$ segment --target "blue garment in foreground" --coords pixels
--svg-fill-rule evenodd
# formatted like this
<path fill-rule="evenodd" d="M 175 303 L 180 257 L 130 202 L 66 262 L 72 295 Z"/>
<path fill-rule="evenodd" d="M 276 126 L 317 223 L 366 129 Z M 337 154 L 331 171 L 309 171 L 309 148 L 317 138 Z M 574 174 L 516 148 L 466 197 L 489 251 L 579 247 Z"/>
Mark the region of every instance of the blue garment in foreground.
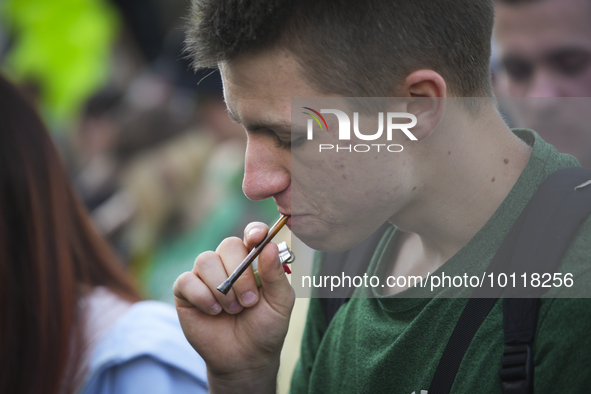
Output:
<path fill-rule="evenodd" d="M 127 312 L 117 320 L 97 346 L 92 356 L 85 383 L 79 394 L 136 394 L 208 393 L 205 362 L 188 343 L 182 332 L 176 312 L 170 305 L 154 301 L 143 301 L 133 304 Z"/>

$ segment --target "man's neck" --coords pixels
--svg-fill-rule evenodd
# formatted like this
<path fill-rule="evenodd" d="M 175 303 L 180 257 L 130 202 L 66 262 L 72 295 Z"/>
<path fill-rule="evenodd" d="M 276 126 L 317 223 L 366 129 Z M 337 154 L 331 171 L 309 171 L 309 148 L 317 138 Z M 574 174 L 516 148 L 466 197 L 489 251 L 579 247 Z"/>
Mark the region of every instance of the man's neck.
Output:
<path fill-rule="evenodd" d="M 440 134 L 434 133 L 423 147 L 416 151 L 414 157 L 424 158 L 418 165 L 420 181 L 417 185 L 413 198 L 400 213 L 391 218 L 392 222 L 408 234 L 401 238 L 398 250 L 389 270 L 389 275 L 425 275 L 441 266 L 464 246 L 483 227 L 507 196 L 521 174 L 531 154 L 531 148 L 514 135 L 507 127 L 493 106 L 483 109 L 477 120 L 468 118 L 462 122 L 455 119 L 452 126 L 449 120 L 439 128 Z"/>

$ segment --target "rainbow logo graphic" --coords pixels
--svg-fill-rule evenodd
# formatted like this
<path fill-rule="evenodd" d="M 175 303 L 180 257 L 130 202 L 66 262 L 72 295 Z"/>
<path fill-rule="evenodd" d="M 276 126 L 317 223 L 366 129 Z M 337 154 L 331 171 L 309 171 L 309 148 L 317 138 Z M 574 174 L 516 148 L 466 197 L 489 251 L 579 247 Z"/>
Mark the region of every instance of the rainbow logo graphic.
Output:
<path fill-rule="evenodd" d="M 320 120 L 321 119 L 324 124 L 325 128 L 326 126 L 326 130 L 328 133 L 328 127 L 326 122 L 323 116 L 317 111 L 311 108 L 307 107 L 301 107 L 308 110 L 314 113 L 315 114 L 307 113 L 309 112 L 304 112 L 302 113 L 311 116 L 318 124 L 321 128 L 322 131 L 324 129 Z M 317 118 L 319 117 L 320 119 Z"/>

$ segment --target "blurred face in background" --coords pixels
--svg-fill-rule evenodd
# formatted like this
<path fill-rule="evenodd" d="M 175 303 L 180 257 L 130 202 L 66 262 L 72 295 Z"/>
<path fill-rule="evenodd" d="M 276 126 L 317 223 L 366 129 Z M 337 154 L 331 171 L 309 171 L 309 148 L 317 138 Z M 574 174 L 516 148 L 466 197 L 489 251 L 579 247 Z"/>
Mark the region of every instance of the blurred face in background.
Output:
<path fill-rule="evenodd" d="M 515 97 L 591 97 L 591 0 L 541 0 L 529 1 L 514 5 L 497 0 L 496 7 L 495 36 L 499 51 L 501 67 L 501 76 L 506 79 L 506 94 Z"/>
<path fill-rule="evenodd" d="M 523 1 L 516 4 L 508 4 L 504 1 L 496 0 L 495 40 L 499 66 L 495 73 L 495 92 L 498 97 L 523 97 L 524 99 L 512 101 L 508 108 L 504 108 L 516 126 L 532 128 L 560 151 L 576 156 L 584 166 L 591 167 L 591 99 L 585 99 L 591 96 L 591 0 L 543 0 Z"/>

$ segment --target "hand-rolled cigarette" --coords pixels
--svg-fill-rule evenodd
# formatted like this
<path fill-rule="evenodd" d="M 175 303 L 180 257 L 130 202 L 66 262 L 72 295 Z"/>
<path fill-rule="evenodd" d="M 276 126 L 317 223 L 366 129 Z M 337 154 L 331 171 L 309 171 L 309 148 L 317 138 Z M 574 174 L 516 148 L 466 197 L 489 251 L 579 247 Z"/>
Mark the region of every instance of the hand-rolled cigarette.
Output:
<path fill-rule="evenodd" d="M 279 231 L 287 222 L 290 216 L 282 214 L 278 221 L 272 226 L 264 239 L 254 248 L 251 251 L 242 262 L 228 278 L 221 284 L 216 289 L 225 295 L 230 291 L 232 286 L 235 282 L 256 258 L 261 253 L 263 249 L 276 235 Z"/>

